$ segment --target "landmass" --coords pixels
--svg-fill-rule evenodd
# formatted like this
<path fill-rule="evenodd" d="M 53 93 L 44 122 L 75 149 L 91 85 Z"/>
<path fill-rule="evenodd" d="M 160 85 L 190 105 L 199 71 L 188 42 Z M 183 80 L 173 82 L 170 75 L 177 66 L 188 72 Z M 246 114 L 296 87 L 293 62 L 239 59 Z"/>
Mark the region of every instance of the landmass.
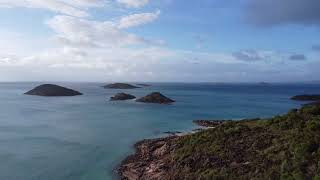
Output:
<path fill-rule="evenodd" d="M 140 98 L 136 100 L 138 102 L 149 103 L 166 104 L 170 104 L 174 102 L 175 102 L 175 101 L 165 96 L 158 92 L 154 92 L 144 97 Z"/>
<path fill-rule="evenodd" d="M 38 86 L 31 90 L 25 93 L 27 95 L 44 96 L 74 96 L 81 95 L 83 94 L 79 92 L 71 89 L 56 85 L 52 84 L 44 84 L 39 86 Z"/>
<path fill-rule="evenodd" d="M 120 179 L 133 180 L 190 179 L 289 179 L 310 179 L 318 180 L 320 177 L 320 105 L 314 104 L 312 105 L 306 105 L 299 109 L 292 110 L 286 114 L 268 119 L 256 119 L 240 121 L 231 121 L 215 122 L 215 127 L 202 130 L 195 133 L 182 136 L 171 136 L 164 138 L 141 141 L 135 145 L 136 153 L 123 161 L 119 168 Z"/>
<path fill-rule="evenodd" d="M 138 85 L 139 86 L 148 87 L 152 86 L 149 84 L 145 84 L 141 83 L 136 85 Z"/>
<path fill-rule="evenodd" d="M 110 84 L 103 86 L 103 87 L 107 89 L 132 89 L 141 88 L 130 84 L 122 83 L 112 83 L 114 84 Z"/>
<path fill-rule="evenodd" d="M 124 93 L 119 93 L 110 98 L 111 101 L 118 101 L 129 100 L 137 98 L 136 97 L 132 95 Z"/>
<path fill-rule="evenodd" d="M 270 83 L 265 82 L 261 82 L 258 84 L 262 85 L 267 86 L 265 85 L 270 85 Z"/>
<path fill-rule="evenodd" d="M 300 95 L 294 96 L 291 98 L 292 100 L 303 101 L 320 101 L 320 95 L 310 95 L 306 94 L 304 95 Z"/>
<path fill-rule="evenodd" d="M 312 102 L 305 105 L 320 105 L 320 101 L 314 101 L 316 102 Z"/>

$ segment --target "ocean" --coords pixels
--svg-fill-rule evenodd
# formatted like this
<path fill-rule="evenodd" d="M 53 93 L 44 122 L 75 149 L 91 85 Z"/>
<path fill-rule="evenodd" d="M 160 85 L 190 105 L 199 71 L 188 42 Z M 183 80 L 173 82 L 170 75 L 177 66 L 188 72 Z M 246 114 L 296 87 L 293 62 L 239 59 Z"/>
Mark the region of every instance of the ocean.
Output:
<path fill-rule="evenodd" d="M 148 83 L 153 86 L 139 89 L 127 90 L 111 90 L 102 88 L 103 83 L 65 83 L 56 83 L 82 92 L 84 96 L 68 97 L 41 97 L 24 95 L 23 93 L 42 83 L 0 83 L 0 180 L 105 180 L 118 178 L 114 170 L 125 157 L 134 152 L 133 144 L 139 140 L 164 136 L 166 131 L 179 131 L 186 132 L 198 128 L 191 121 L 201 119 L 232 119 L 237 120 L 245 118 L 268 117 L 285 113 L 290 109 L 300 107 L 301 103 L 290 100 L 291 95 L 320 93 L 320 84 L 234 84 L 212 83 Z M 121 91 L 140 97 L 155 91 L 158 91 L 178 102 L 171 105 L 143 104 L 134 101 L 110 102 L 109 97 Z"/>

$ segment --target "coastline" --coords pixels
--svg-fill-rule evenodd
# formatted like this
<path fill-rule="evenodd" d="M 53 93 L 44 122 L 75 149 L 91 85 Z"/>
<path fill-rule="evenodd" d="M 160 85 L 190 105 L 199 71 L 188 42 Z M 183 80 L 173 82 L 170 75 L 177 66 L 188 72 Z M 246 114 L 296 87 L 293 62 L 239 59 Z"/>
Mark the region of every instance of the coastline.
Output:
<path fill-rule="evenodd" d="M 213 128 L 225 122 L 227 122 L 230 120 L 196 120 L 192 122 L 196 124 L 200 127 L 188 132 L 164 132 L 169 135 L 161 138 L 149 139 L 145 139 L 137 142 L 134 145 L 135 152 L 124 159 L 120 164 L 117 169 L 117 173 L 122 180 L 149 180 L 166 179 L 170 179 L 170 178 L 174 172 L 170 172 L 170 167 L 173 163 L 169 156 L 171 153 L 177 146 L 176 142 L 181 138 L 190 135 L 209 129 Z"/>
<path fill-rule="evenodd" d="M 181 136 L 174 135 L 176 136 L 170 136 L 162 138 L 152 139 L 148 139 L 137 142 L 134 146 L 135 150 L 135 153 L 129 156 L 123 160 L 117 170 L 120 179 L 127 180 L 139 180 L 164 179 L 169 179 L 169 175 L 168 172 L 170 168 L 171 160 L 167 158 L 170 153 L 174 148 L 175 144 L 173 142 L 177 140 Z"/>

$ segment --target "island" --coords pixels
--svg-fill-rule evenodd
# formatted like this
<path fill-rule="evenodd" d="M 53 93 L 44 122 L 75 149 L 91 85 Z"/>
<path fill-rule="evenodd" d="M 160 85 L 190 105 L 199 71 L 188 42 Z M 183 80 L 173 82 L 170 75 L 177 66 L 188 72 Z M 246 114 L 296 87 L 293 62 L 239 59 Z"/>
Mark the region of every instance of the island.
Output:
<path fill-rule="evenodd" d="M 270 83 L 264 82 L 260 82 L 259 85 L 261 85 L 265 86 L 270 85 Z"/>
<path fill-rule="evenodd" d="M 141 83 L 136 85 L 138 85 L 139 86 L 148 87 L 152 86 L 149 84 L 145 84 Z"/>
<path fill-rule="evenodd" d="M 38 86 L 31 90 L 25 93 L 26 95 L 43 96 L 76 96 L 81 95 L 83 94 L 79 92 L 71 89 L 56 85 L 52 84 L 44 84 L 39 86 Z"/>
<path fill-rule="evenodd" d="M 110 101 L 121 101 L 135 99 L 136 97 L 132 95 L 124 93 L 119 93 L 114 96 L 110 98 Z"/>
<path fill-rule="evenodd" d="M 110 84 L 103 86 L 105 89 L 132 89 L 141 88 L 130 84 L 122 83 L 112 83 L 114 84 Z"/>
<path fill-rule="evenodd" d="M 171 136 L 163 138 L 148 140 L 144 140 L 135 144 L 136 153 L 126 158 L 121 164 L 117 171 L 122 179 L 130 180 L 171 179 L 311 179 L 320 179 L 320 105 L 306 105 L 298 109 L 294 109 L 284 115 L 280 115 L 269 119 L 256 119 L 241 121 L 229 121 L 216 123 L 214 128 L 203 129 L 198 132 L 181 136 Z"/>
<path fill-rule="evenodd" d="M 292 100 L 303 101 L 320 101 L 320 95 L 316 94 L 318 95 L 312 94 L 314 95 L 303 94 L 305 95 L 300 95 L 294 96 L 291 98 Z"/>
<path fill-rule="evenodd" d="M 166 104 L 170 104 L 174 102 L 175 102 L 175 101 L 163 95 L 159 92 L 154 92 L 144 97 L 140 98 L 136 100 L 138 102 L 149 103 Z"/>
<path fill-rule="evenodd" d="M 316 102 L 312 102 L 304 105 L 320 105 L 320 101 L 314 101 Z"/>

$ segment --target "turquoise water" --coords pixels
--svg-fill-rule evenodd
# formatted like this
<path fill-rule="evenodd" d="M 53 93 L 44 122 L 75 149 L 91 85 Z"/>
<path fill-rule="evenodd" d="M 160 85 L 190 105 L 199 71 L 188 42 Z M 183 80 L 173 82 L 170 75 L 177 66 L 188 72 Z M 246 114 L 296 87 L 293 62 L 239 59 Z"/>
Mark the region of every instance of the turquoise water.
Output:
<path fill-rule="evenodd" d="M 142 139 L 163 136 L 165 131 L 188 131 L 196 128 L 191 121 L 197 119 L 233 119 L 263 117 L 269 117 L 280 113 L 284 113 L 290 109 L 299 106 L 298 102 L 290 101 L 289 96 L 305 93 L 320 93 L 320 86 L 312 84 L 287 84 L 267 85 L 241 84 L 186 84 L 152 83 L 153 87 L 122 91 L 138 96 L 142 96 L 154 91 L 159 91 L 177 101 L 174 105 L 161 105 L 141 104 L 133 101 L 121 102 L 108 102 L 109 97 L 120 91 L 103 89 L 99 83 L 56 83 L 81 91 L 85 95 L 74 97 L 39 97 L 22 95 L 27 91 L 42 83 L 0 83 L 0 180 L 95 180 L 118 179 L 113 170 L 125 156 L 133 152 L 132 145 L 137 141 Z"/>

